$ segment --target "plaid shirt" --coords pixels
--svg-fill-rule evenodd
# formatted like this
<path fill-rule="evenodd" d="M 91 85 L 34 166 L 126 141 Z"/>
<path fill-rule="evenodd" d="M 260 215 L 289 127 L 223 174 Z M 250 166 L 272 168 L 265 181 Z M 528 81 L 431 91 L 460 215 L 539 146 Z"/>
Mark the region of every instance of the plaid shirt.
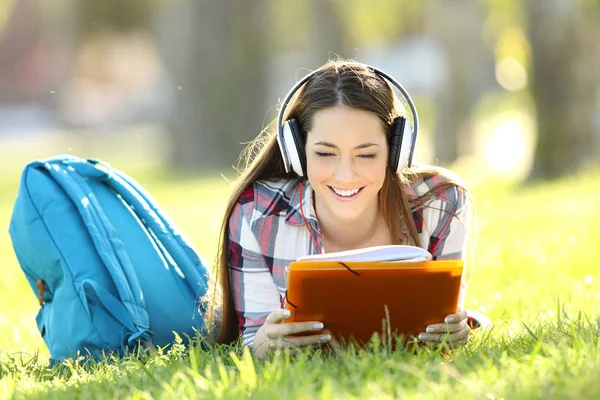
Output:
<path fill-rule="evenodd" d="M 229 221 L 229 239 L 230 273 L 234 301 L 239 327 L 245 345 L 252 345 L 257 331 L 263 325 L 268 314 L 279 308 L 286 290 L 285 272 L 291 262 L 300 257 L 319 253 L 305 225 L 300 209 L 302 207 L 307 223 L 320 247 L 323 248 L 322 235 L 313 205 L 313 190 L 306 180 L 299 186 L 300 180 L 281 180 L 277 181 L 257 181 L 243 192 L 234 208 Z M 421 207 L 412 210 L 422 247 L 431 253 L 434 260 L 449 259 L 464 259 L 464 251 L 467 235 L 468 218 L 470 205 L 464 191 L 456 186 L 444 191 L 436 192 L 434 198 L 426 203 L 427 207 Z M 445 179 L 438 174 L 418 180 L 405 188 L 410 197 L 421 195 Z M 465 288 L 464 273 L 459 299 L 459 306 L 464 308 Z M 301 205 L 300 186 L 303 190 Z"/>

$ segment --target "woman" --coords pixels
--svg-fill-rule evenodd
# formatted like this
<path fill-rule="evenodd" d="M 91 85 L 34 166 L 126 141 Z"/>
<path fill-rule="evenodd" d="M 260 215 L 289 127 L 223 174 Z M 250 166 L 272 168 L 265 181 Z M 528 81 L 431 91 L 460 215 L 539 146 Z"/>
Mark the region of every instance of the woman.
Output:
<path fill-rule="evenodd" d="M 466 224 L 470 210 L 468 192 L 450 172 L 442 169 L 410 166 L 417 132 L 412 135 L 408 120 L 401 116 L 402 106 L 388 83 L 391 78 L 384 73 L 357 62 L 339 60 L 331 61 L 296 85 L 284 103 L 275 128 L 256 138 L 246 150 L 246 167 L 235 185 L 227 207 L 221 232 L 216 275 L 219 300 L 222 323 L 218 342 L 232 342 L 242 333 L 245 345 L 252 346 L 260 358 L 276 347 L 313 347 L 335 341 L 330 335 L 314 334 L 324 326 L 318 321 L 281 324 L 288 314 L 280 305 L 286 289 L 285 272 L 291 262 L 303 255 L 393 244 L 410 244 L 426 248 L 435 259 L 463 259 L 468 230 Z M 462 284 L 458 312 L 427 328 L 419 337 L 420 341 L 437 343 L 447 332 L 453 344 L 467 343 L 470 330 L 464 306 L 465 286 Z M 399 87 L 409 100 L 417 127 L 416 113 L 408 95 Z M 398 142 L 402 147 L 402 154 L 397 153 Z M 306 334 L 300 337 L 290 336 L 302 332 Z"/>

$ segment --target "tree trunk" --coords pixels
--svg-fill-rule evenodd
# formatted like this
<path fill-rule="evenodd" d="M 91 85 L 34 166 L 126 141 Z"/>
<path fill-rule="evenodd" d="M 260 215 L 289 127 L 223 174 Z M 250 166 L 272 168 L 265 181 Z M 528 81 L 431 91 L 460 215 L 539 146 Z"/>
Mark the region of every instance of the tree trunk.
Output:
<path fill-rule="evenodd" d="M 340 14 L 336 6 L 332 0 L 311 0 L 311 12 L 308 14 L 314 19 L 312 32 L 313 32 L 311 43 L 312 55 L 318 66 L 322 65 L 330 59 L 334 59 L 338 57 L 347 58 L 351 58 L 352 55 L 347 40 L 347 36 L 344 29 L 344 24 Z"/>
<path fill-rule="evenodd" d="M 2 15 L 0 19 L 0 105 L 22 103 L 29 102 L 36 99 L 36 87 L 28 87 L 38 76 L 28 76 L 28 72 L 32 72 L 32 59 L 35 54 L 36 47 L 39 43 L 41 30 L 41 19 L 34 0 L 20 0 L 0 6 L 0 13 L 6 12 L 6 16 Z"/>
<path fill-rule="evenodd" d="M 181 2 L 169 2 L 163 6 L 158 26 L 160 42 L 166 65 L 175 80 L 176 90 L 175 108 L 168 128 L 173 139 L 171 163 L 174 167 L 188 169 L 210 169 L 235 164 L 244 143 L 249 141 L 261 131 L 266 110 L 265 99 L 267 77 L 266 72 L 269 26 L 269 16 L 265 0 L 196 0 Z"/>
<path fill-rule="evenodd" d="M 536 107 L 537 137 L 533 166 L 529 180 L 550 179 L 578 171 L 593 161 L 596 147 L 593 128 L 593 117 L 596 89 L 593 62 L 593 43 L 595 35 L 591 31 L 595 30 L 593 21 L 587 17 L 575 0 L 531 0 L 527 2 L 528 29 L 532 50 L 531 88 Z"/>
<path fill-rule="evenodd" d="M 479 4 L 470 0 L 448 0 L 441 2 L 428 2 L 428 20 L 429 28 L 444 51 L 447 64 L 447 74 L 441 90 L 437 95 L 437 120 L 434 132 L 434 151 L 437 164 L 447 165 L 453 162 L 464 153 L 463 147 L 472 141 L 471 122 L 473 109 L 486 88 L 491 77 L 489 72 L 493 67 L 493 55 L 485 45 L 481 35 L 485 15 Z"/>

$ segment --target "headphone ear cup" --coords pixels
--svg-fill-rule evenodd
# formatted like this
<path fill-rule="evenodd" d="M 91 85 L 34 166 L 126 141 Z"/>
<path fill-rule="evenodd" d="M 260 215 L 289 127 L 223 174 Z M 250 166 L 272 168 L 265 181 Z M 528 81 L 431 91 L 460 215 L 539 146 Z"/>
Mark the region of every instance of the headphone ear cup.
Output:
<path fill-rule="evenodd" d="M 399 116 L 393 122 L 390 128 L 389 152 L 388 159 L 388 164 L 391 171 L 397 173 L 402 170 L 403 166 L 399 166 L 400 157 L 402 149 L 404 129 L 405 129 L 406 119 L 405 117 Z"/>
<path fill-rule="evenodd" d="M 391 127 L 389 158 L 388 160 L 390 169 L 396 173 L 400 173 L 405 167 L 411 167 L 414 149 L 413 137 L 414 133 L 410 122 L 404 117 L 400 116 L 395 119 Z"/>
<path fill-rule="evenodd" d="M 414 132 L 411 124 L 409 120 L 405 119 L 401 143 L 399 151 L 398 164 L 397 172 L 400 173 L 403 169 L 407 167 L 411 167 L 415 148 L 415 139 Z"/>
<path fill-rule="evenodd" d="M 283 133 L 285 145 L 289 159 L 289 162 L 292 170 L 300 177 L 304 176 L 306 169 L 306 157 L 304 149 L 304 142 L 301 128 L 295 119 L 291 119 L 284 122 Z"/>

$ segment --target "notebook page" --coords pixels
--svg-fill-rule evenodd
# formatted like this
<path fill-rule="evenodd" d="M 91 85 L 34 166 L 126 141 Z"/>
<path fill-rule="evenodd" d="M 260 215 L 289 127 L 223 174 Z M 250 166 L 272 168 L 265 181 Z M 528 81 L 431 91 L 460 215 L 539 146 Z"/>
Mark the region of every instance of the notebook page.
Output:
<path fill-rule="evenodd" d="M 416 246 L 400 245 L 388 245 L 386 246 L 380 246 L 330 253 L 312 255 L 300 257 L 297 261 L 335 261 L 358 262 L 406 262 L 427 261 L 432 259 L 432 255 L 426 250 Z"/>

